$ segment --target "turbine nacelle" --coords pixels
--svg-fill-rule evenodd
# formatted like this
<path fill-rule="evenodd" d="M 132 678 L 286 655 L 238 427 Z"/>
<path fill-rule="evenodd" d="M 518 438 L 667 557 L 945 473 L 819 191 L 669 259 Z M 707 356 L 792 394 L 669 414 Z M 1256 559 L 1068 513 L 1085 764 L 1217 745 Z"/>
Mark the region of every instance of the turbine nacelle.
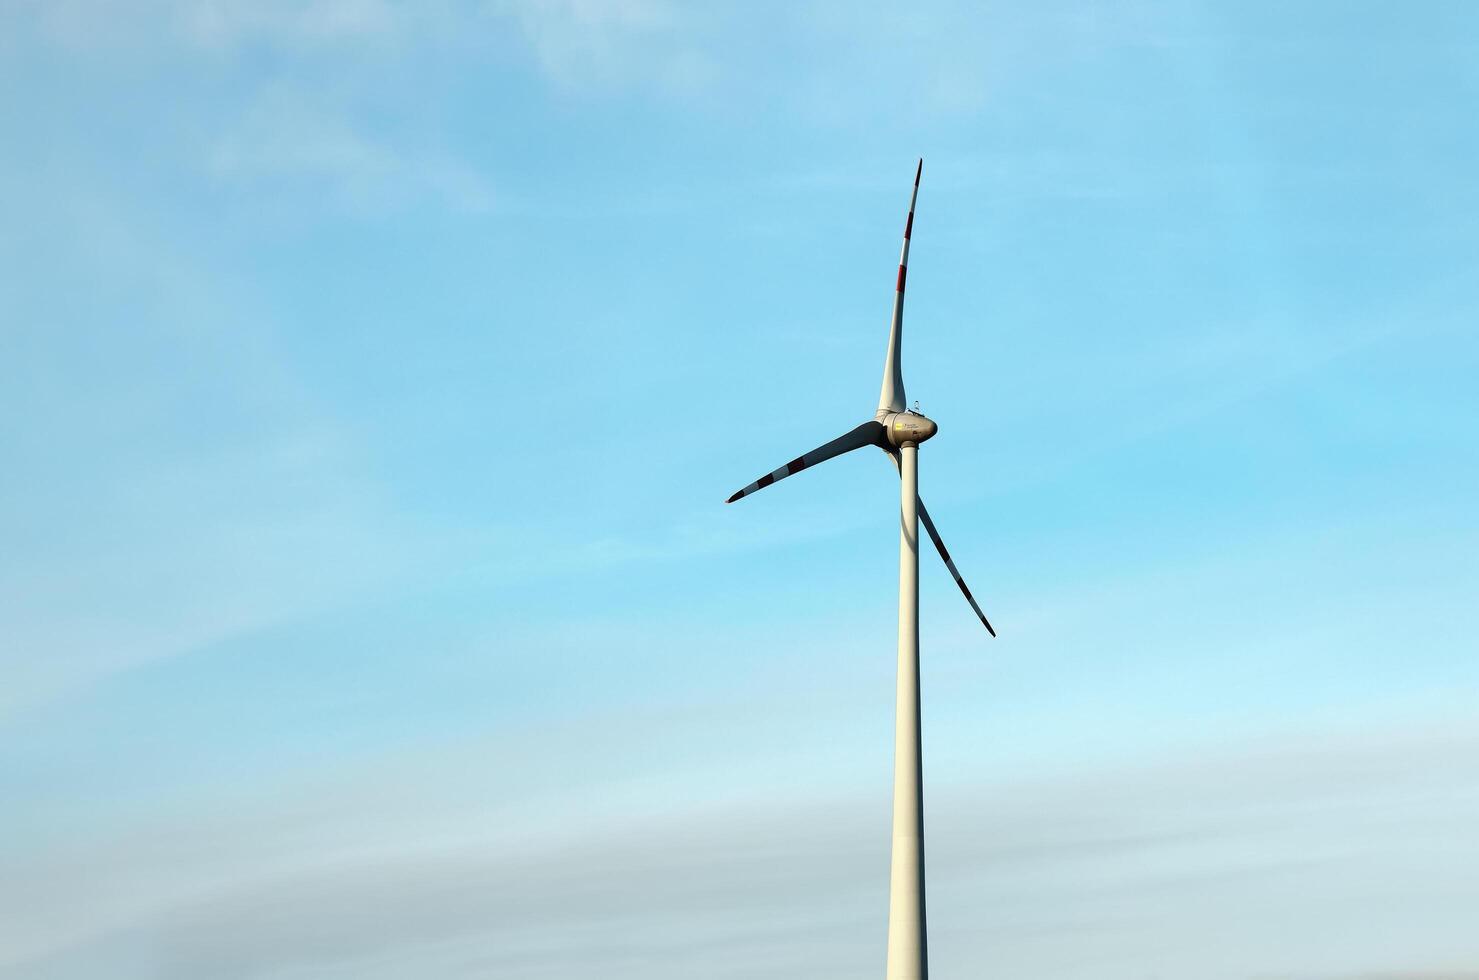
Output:
<path fill-rule="evenodd" d="M 938 427 L 934 421 L 916 412 L 908 411 L 897 413 L 890 413 L 881 420 L 889 443 L 898 448 L 922 443 L 937 433 Z"/>

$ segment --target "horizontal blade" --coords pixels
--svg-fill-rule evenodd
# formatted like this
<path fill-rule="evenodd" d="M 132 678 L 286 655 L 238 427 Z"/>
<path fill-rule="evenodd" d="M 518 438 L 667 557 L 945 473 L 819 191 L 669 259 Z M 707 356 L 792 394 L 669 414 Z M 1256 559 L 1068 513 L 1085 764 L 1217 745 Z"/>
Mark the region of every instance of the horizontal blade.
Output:
<path fill-rule="evenodd" d="M 996 637 L 995 630 L 979 606 L 955 565 L 940 535 L 928 513 L 922 499 L 918 499 L 918 513 L 920 520 L 957 585 L 971 607 L 992 637 Z M 898 468 L 900 463 L 897 451 L 890 448 L 889 454 Z"/>
<path fill-rule="evenodd" d="M 802 470 L 856 449 L 868 446 L 886 446 L 887 442 L 884 427 L 879 421 L 868 421 L 847 433 L 797 458 L 766 475 L 731 495 L 725 503 L 732 503 L 738 500 Z"/>

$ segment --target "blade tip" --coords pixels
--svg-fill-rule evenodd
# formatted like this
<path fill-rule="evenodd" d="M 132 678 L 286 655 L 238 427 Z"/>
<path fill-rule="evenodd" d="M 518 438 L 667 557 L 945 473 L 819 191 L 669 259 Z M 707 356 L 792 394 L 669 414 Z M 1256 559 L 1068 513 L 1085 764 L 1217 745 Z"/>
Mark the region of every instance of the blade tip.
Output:
<path fill-rule="evenodd" d="M 920 182 L 920 178 L 922 171 L 922 156 L 918 161 L 914 182 L 914 186 L 917 188 Z"/>
<path fill-rule="evenodd" d="M 732 504 L 742 497 L 742 491 L 737 491 L 725 500 L 725 504 Z"/>

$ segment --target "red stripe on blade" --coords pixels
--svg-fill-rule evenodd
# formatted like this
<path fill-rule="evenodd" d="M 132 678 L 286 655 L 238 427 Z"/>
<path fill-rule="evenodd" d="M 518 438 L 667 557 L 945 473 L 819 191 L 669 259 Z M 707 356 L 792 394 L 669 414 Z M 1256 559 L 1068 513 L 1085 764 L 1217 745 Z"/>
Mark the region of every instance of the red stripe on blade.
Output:
<path fill-rule="evenodd" d="M 901 264 L 899 268 L 896 286 L 896 292 L 902 293 L 905 289 L 905 285 L 907 269 L 905 265 Z"/>

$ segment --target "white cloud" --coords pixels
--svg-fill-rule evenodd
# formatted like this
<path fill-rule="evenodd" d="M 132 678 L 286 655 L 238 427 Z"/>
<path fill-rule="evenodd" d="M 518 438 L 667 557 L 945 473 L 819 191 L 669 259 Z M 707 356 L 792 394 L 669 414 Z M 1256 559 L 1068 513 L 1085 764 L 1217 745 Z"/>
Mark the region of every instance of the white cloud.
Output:
<path fill-rule="evenodd" d="M 481 172 L 453 155 L 428 148 L 409 148 L 369 136 L 353 124 L 348 112 L 302 89 L 272 84 L 260 91 L 241 118 L 217 140 L 209 159 L 210 172 L 222 183 L 258 191 L 296 195 L 306 200 L 330 200 L 350 212 L 363 215 L 389 212 L 429 201 L 458 212 L 483 213 L 493 207 L 493 192 Z"/>
<path fill-rule="evenodd" d="M 286 806 L 263 799 L 221 814 L 179 815 L 140 834 L 14 861 L 0 881 L 0 905 L 20 942 L 11 942 L 9 967 L 56 979 L 89 976 L 104 963 L 114 977 L 496 976 L 737 977 L 771 973 L 842 977 L 872 968 L 880 950 L 887 858 L 887 795 L 699 805 L 650 796 L 636 809 L 599 785 L 564 783 L 559 796 L 530 800 L 526 783 L 539 758 L 522 739 L 438 751 L 422 765 L 376 766 L 354 786 L 336 778 Z M 1479 734 L 1470 728 L 1303 735 L 1163 760 L 1143 768 L 1066 773 L 931 794 L 932 956 L 941 972 L 976 976 L 990 966 L 1006 974 L 1103 980 L 1143 976 L 1465 978 L 1479 959 L 1479 945 L 1466 926 L 1479 874 L 1479 855 L 1472 845 Z M 489 776 L 473 787 L 452 776 L 471 767 Z M 655 727 L 636 741 L 669 737 Z"/>
<path fill-rule="evenodd" d="M 86 544 L 59 539 L 46 554 L 11 561 L 0 573 L 7 598 L 0 612 L 7 640 L 0 661 L 8 680 L 0 700 L 0 716 L 141 664 L 182 655 L 283 622 L 376 585 L 387 572 L 390 536 L 372 529 L 385 526 L 371 497 L 344 474 L 345 448 L 340 434 L 299 430 L 197 458 L 185 465 L 161 464 L 146 474 L 108 467 L 85 500 L 89 513 L 75 520 L 93 533 Z"/>
<path fill-rule="evenodd" d="M 188 0 L 172 4 L 171 16 L 183 35 L 193 43 L 208 47 L 231 46 L 258 38 L 278 41 L 314 44 L 349 41 L 382 40 L 392 37 L 402 25 L 403 14 L 384 0 L 216 0 Z"/>
<path fill-rule="evenodd" d="M 0 430 L 0 445 L 13 478 L 5 484 L 0 521 L 7 541 L 0 567 L 0 718 L 139 665 L 189 653 L 331 605 L 382 583 L 410 544 L 361 470 L 354 437 L 301 381 L 251 293 L 162 232 L 145 208 L 65 179 L 53 181 L 42 175 L 8 203 L 46 219 L 27 221 L 29 255 L 13 254 L 19 284 L 0 313 L 13 356 L 0 366 L 0 379 L 19 423 Z M 69 260 L 63 267 L 50 261 L 63 244 Z"/>
<path fill-rule="evenodd" d="M 38 28 L 42 36 L 74 53 L 118 49 L 189 52 L 199 56 L 222 56 L 259 44 L 317 58 L 351 50 L 390 53 L 420 47 L 443 51 L 470 46 L 480 49 L 507 48 L 507 41 L 528 54 L 544 77 L 563 88 L 584 91 L 611 86 L 652 85 L 669 92 L 687 93 L 703 89 L 715 75 L 709 19 L 692 7 L 661 0 L 450 0 L 438 3 L 400 4 L 377 0 L 149 0 L 135 5 L 102 0 L 29 0 L 21 7 L 19 22 Z"/>
<path fill-rule="evenodd" d="M 702 89 L 714 79 L 718 67 L 706 46 L 705 20 L 694 7 L 658 0 L 501 0 L 492 8 L 514 25 L 545 76 L 564 88 L 581 89 L 614 84 L 653 83 L 670 92 L 691 93 Z"/>
<path fill-rule="evenodd" d="M 133 3 L 117 0 L 24 0 L 15 12 L 38 28 L 45 37 L 69 50 L 86 51 L 123 47 L 182 46 L 202 51 L 223 51 L 256 42 L 311 48 L 337 44 L 383 43 L 394 40 L 406 19 L 401 9 L 384 0 L 141 0 Z"/>

